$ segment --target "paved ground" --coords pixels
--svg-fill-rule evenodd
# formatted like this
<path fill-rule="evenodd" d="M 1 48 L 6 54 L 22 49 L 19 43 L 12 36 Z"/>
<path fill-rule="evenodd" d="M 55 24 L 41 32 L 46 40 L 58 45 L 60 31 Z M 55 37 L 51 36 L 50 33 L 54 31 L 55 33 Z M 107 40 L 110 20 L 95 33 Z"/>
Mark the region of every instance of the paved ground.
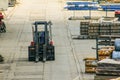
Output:
<path fill-rule="evenodd" d="M 5 33 L 1 33 L 0 36 L 0 54 L 2 54 L 5 58 L 5 62 L 2 64 L 0 64 L 0 80 L 93 80 L 94 75 L 86 74 L 84 72 L 84 65 L 83 58 L 88 57 L 95 57 L 95 51 L 91 49 L 91 47 L 95 47 L 95 40 L 74 40 L 72 39 L 72 35 L 79 35 L 79 21 L 68 21 L 68 18 L 73 15 L 78 16 L 83 16 L 88 15 L 89 11 L 78 11 L 74 12 L 70 11 L 67 11 L 63 9 L 65 1 L 63 0 L 20 0 L 20 4 L 18 4 L 14 10 L 7 16 L 5 20 L 7 28 L 7 32 Z M 28 62 L 28 50 L 27 48 L 30 43 L 32 39 L 32 35 L 31 24 L 36 20 L 51 20 L 53 23 L 52 29 L 53 33 L 53 38 L 55 46 L 56 59 L 57 60 L 44 63 L 40 62 L 36 63 L 32 62 Z M 92 16 L 104 16 L 106 12 L 100 11 L 92 11 Z M 114 16 L 113 12 L 109 12 L 108 16 Z"/>

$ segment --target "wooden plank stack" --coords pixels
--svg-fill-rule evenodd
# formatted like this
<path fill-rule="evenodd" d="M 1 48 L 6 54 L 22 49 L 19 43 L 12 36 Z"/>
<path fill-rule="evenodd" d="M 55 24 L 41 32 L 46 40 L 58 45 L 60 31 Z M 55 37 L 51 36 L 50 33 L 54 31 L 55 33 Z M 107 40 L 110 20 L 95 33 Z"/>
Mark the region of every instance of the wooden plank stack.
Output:
<path fill-rule="evenodd" d="M 81 35 L 88 35 L 89 22 L 90 21 L 82 21 L 80 24 L 80 29 Z"/>
<path fill-rule="evenodd" d="M 119 75 L 120 77 L 120 61 L 118 61 L 111 59 L 104 59 L 102 60 L 97 63 L 96 74 L 99 75 L 106 75 L 111 76 L 109 75 L 114 76 L 116 75 L 117 77 Z"/>
<path fill-rule="evenodd" d="M 85 73 L 95 73 L 97 64 L 97 62 L 96 58 L 86 58 L 84 59 L 85 63 Z"/>
<path fill-rule="evenodd" d="M 99 29 L 99 23 L 97 22 L 91 22 L 89 26 L 89 28 L 88 32 L 90 37 L 93 38 L 91 37 L 95 38 L 94 37 L 96 38 L 98 34 L 99 35 L 98 31 Z"/>
<path fill-rule="evenodd" d="M 95 75 L 94 80 L 119 80 L 118 77 L 120 76 L 109 76 L 99 75 Z"/>
<path fill-rule="evenodd" d="M 98 49 L 98 59 L 99 61 L 104 59 L 108 59 L 111 58 L 111 55 L 114 49 L 114 47 L 112 46 L 104 46 L 106 47 L 102 47 L 99 51 Z"/>
<path fill-rule="evenodd" d="M 80 24 L 80 35 L 85 35 L 89 37 L 90 38 L 96 38 L 96 36 L 103 35 L 120 35 L 120 29 L 119 25 L 120 27 L 120 22 L 117 21 L 115 17 L 115 20 L 112 16 L 112 18 L 104 18 L 106 19 L 103 18 L 97 21 L 82 21 Z"/>
<path fill-rule="evenodd" d="M 120 3 L 120 0 L 113 0 L 114 3 Z"/>

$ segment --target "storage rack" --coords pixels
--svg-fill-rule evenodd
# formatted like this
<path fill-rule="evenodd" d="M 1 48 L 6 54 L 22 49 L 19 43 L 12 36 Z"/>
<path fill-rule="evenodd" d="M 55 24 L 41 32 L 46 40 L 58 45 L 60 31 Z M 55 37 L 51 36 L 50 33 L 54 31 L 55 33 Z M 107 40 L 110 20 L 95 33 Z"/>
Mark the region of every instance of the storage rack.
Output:
<path fill-rule="evenodd" d="M 115 34 L 120 35 L 120 23 L 114 23 L 111 27 L 111 35 L 117 35 Z"/>
<path fill-rule="evenodd" d="M 88 33 L 90 38 L 96 38 L 97 36 L 98 34 L 99 36 L 98 32 L 99 28 L 99 24 L 97 22 L 95 23 L 90 23 Z"/>
<path fill-rule="evenodd" d="M 83 21 L 81 22 L 80 23 L 80 35 L 82 35 L 86 37 L 89 35 L 88 32 L 89 25 L 89 21 Z"/>
<path fill-rule="evenodd" d="M 87 36 L 89 37 L 87 38 L 91 38 L 95 39 L 97 36 L 102 35 L 120 35 L 120 22 L 109 23 L 105 22 L 106 23 L 102 22 L 104 23 L 94 22 L 89 22 L 91 21 L 87 22 L 89 21 L 84 22 L 86 21 L 82 22 L 81 22 L 80 26 L 81 24 L 80 29 L 80 35 Z"/>
<path fill-rule="evenodd" d="M 100 48 L 100 46 L 113 46 L 114 45 L 114 41 L 116 38 L 120 38 L 120 36 L 118 35 L 101 35 L 97 37 L 96 40 L 96 57 L 98 61 L 100 56 L 99 54 L 98 56 L 98 51 Z M 108 57 L 110 58 L 111 56 L 106 55 L 102 56 L 101 54 L 101 57 L 105 57 L 103 58 Z"/>

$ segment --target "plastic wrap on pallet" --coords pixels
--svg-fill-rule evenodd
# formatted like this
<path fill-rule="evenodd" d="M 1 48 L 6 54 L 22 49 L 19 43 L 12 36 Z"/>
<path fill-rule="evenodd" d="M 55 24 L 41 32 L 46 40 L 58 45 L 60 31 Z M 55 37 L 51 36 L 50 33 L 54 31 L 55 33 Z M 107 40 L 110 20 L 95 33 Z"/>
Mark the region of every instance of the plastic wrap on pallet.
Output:
<path fill-rule="evenodd" d="M 114 45 L 115 43 L 115 51 L 120 51 L 120 39 L 116 39 Z"/>
<path fill-rule="evenodd" d="M 96 74 L 107 75 L 120 75 L 120 70 L 119 65 L 120 67 L 120 61 L 118 61 L 111 59 L 104 59 L 100 61 L 99 60 L 96 70 Z"/>
<path fill-rule="evenodd" d="M 120 59 L 120 51 L 113 51 L 112 55 L 112 59 Z"/>
<path fill-rule="evenodd" d="M 117 61 L 113 59 L 104 59 L 102 60 L 97 62 L 97 67 L 109 67 L 107 66 L 112 67 L 119 67 L 120 65 L 120 61 Z"/>

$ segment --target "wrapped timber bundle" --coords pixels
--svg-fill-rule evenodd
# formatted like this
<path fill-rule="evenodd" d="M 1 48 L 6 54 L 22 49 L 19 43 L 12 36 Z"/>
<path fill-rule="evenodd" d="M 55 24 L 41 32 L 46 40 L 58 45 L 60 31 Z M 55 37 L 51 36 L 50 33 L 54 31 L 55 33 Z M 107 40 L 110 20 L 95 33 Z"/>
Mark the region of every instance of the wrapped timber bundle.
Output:
<path fill-rule="evenodd" d="M 102 60 L 97 63 L 96 74 L 99 75 L 109 75 L 113 76 L 116 75 L 120 75 L 120 61 L 117 61 L 113 59 L 104 59 Z"/>
<path fill-rule="evenodd" d="M 120 51 L 113 51 L 112 55 L 112 59 L 114 59 L 119 60 L 120 58 Z"/>
<path fill-rule="evenodd" d="M 103 60 L 104 59 L 111 58 L 111 55 L 114 49 L 114 47 L 110 46 L 112 47 L 104 47 L 99 50 L 98 51 L 98 60 Z"/>
<path fill-rule="evenodd" d="M 120 51 L 120 39 L 115 39 L 115 51 Z"/>
<path fill-rule="evenodd" d="M 120 3 L 120 0 L 113 0 L 114 3 Z"/>

